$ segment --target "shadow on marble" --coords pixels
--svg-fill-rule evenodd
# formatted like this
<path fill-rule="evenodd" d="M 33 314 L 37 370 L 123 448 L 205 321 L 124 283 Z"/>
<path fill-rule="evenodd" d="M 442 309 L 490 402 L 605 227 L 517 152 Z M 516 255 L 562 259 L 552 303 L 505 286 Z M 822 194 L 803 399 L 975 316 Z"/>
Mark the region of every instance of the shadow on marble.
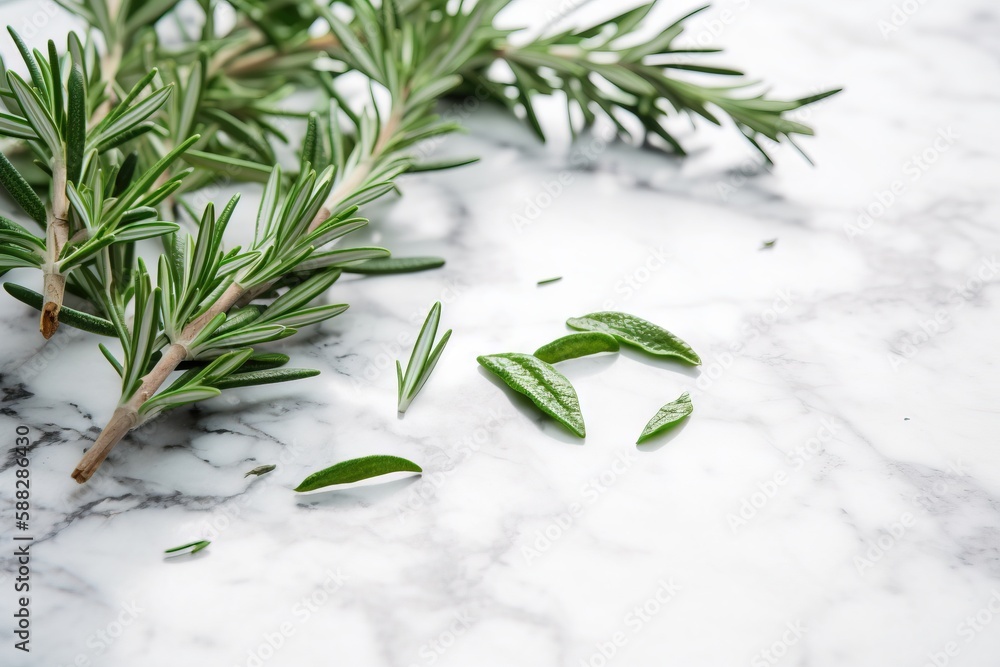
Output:
<path fill-rule="evenodd" d="M 620 349 L 620 354 L 624 357 L 633 361 L 662 370 L 681 374 L 693 379 L 699 377 L 701 373 L 700 367 L 692 367 L 684 364 L 678 361 L 667 358 L 661 358 L 624 345 Z"/>
<path fill-rule="evenodd" d="M 359 504 L 365 506 L 377 504 L 385 501 L 416 483 L 422 478 L 419 474 L 390 481 L 373 481 L 361 482 L 351 486 L 332 487 L 326 490 L 319 490 L 311 493 L 306 496 L 295 496 L 295 506 L 305 509 L 354 507 Z"/>
<path fill-rule="evenodd" d="M 660 433 L 644 443 L 635 445 L 637 451 L 647 453 L 655 452 L 663 448 L 677 437 L 686 428 L 690 421 L 690 415 L 675 425 L 670 427 L 665 431 Z"/>
<path fill-rule="evenodd" d="M 617 354 L 601 354 L 603 355 L 583 358 L 572 359 L 560 362 L 554 366 L 565 375 L 576 377 L 588 377 L 606 372 L 610 368 L 617 362 Z"/>
<path fill-rule="evenodd" d="M 183 564 L 204 559 L 209 556 L 209 548 L 207 548 L 192 554 L 191 553 L 176 555 L 165 555 L 162 560 L 165 564 L 174 565 L 174 566 Z"/>
<path fill-rule="evenodd" d="M 551 418 L 540 411 L 529 398 L 511 389 L 502 380 L 480 366 L 478 370 L 480 375 L 502 390 L 509 399 L 513 407 L 536 426 L 538 430 L 547 436 L 564 443 L 580 446 L 585 445 L 585 439 L 581 439 L 565 430 L 564 427 Z"/>

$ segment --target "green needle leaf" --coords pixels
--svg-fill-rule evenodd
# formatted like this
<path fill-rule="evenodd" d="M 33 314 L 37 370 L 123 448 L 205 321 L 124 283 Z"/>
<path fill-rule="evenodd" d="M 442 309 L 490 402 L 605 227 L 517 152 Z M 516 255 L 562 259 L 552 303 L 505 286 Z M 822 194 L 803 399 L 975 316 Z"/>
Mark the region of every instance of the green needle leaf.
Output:
<path fill-rule="evenodd" d="M 562 276 L 557 276 L 559 277 L 554 277 L 538 281 L 537 286 L 541 286 L 557 282 L 562 280 Z"/>
<path fill-rule="evenodd" d="M 670 332 L 656 325 L 635 316 L 619 312 L 597 312 L 578 318 L 571 318 L 566 322 L 569 327 L 577 330 L 598 331 L 613 335 L 621 342 L 646 351 L 656 356 L 677 358 L 691 365 L 701 365 L 701 359 L 688 344 Z"/>
<path fill-rule="evenodd" d="M 663 406 L 657 413 L 646 425 L 636 444 L 640 444 L 659 434 L 668 430 L 690 415 L 693 411 L 693 406 L 688 392 L 684 392 L 678 399 Z"/>
<path fill-rule="evenodd" d="M 247 181 L 264 183 L 268 181 L 272 170 L 269 166 L 238 158 L 195 150 L 189 150 L 184 156 L 184 160 L 194 166 L 229 175 L 234 178 Z"/>
<path fill-rule="evenodd" d="M 595 331 L 569 334 L 539 348 L 533 355 L 539 359 L 549 364 L 553 364 L 566 360 L 595 354 L 603 352 L 617 352 L 620 348 L 618 341 L 613 335 Z"/>
<path fill-rule="evenodd" d="M 371 275 L 379 275 L 418 272 L 439 268 L 445 265 L 445 259 L 437 257 L 390 257 L 369 260 L 360 264 L 344 267 L 343 272 L 348 273 Z"/>
<path fill-rule="evenodd" d="M 8 26 L 8 31 L 12 37 L 19 52 L 26 65 L 34 86 L 41 91 L 47 91 L 46 81 L 42 73 L 42 71 L 31 51 L 17 32 L 10 26 Z"/>
<path fill-rule="evenodd" d="M 437 333 L 441 312 L 441 303 L 437 302 L 432 307 L 422 327 L 410 357 L 405 373 L 402 373 L 397 361 L 398 397 L 398 412 L 404 413 L 426 382 L 437 363 L 443 350 L 450 338 L 452 331 L 447 331 L 435 347 L 434 343 Z"/>
<path fill-rule="evenodd" d="M 63 305 L 60 310 L 59 317 L 60 322 L 88 332 L 110 337 L 117 338 L 118 334 L 112 322 L 106 319 L 76 310 Z M 42 295 L 29 289 L 14 283 L 6 282 L 3 288 L 13 297 L 39 311 L 42 309 L 43 299 Z"/>
<path fill-rule="evenodd" d="M 372 455 L 339 463 L 310 475 L 293 490 L 297 492 L 306 492 L 330 486 L 351 483 L 396 472 L 407 472 L 422 473 L 422 467 L 406 459 L 388 455 Z"/>
<path fill-rule="evenodd" d="M 252 475 L 259 477 L 268 473 L 276 469 L 276 465 L 270 464 L 272 465 L 264 465 L 256 467 L 246 473 L 244 477 L 248 477 Z"/>
<path fill-rule="evenodd" d="M 27 182 L 4 155 L 0 152 L 0 184 L 4 187 L 19 206 L 36 222 L 45 229 L 47 219 L 45 207 L 42 201 Z"/>
<path fill-rule="evenodd" d="M 19 103 L 25 114 L 26 119 L 42 141 L 48 148 L 53 158 L 60 160 L 64 159 L 62 147 L 55 121 L 45 103 L 34 90 L 22 79 L 13 72 L 8 72 L 8 82 Z"/>
<path fill-rule="evenodd" d="M 191 549 L 190 554 L 196 553 L 204 549 L 212 543 L 207 540 L 201 540 L 165 550 L 166 554 L 176 553 Z"/>
<path fill-rule="evenodd" d="M 74 66 L 70 74 L 69 81 L 68 109 L 66 138 L 67 152 L 67 177 L 70 182 L 79 183 L 85 150 L 87 118 L 85 85 L 83 72 L 80 67 Z"/>
<path fill-rule="evenodd" d="M 408 173 L 416 173 L 438 171 L 456 168 L 476 163 L 481 159 L 477 157 L 466 157 L 447 160 L 431 161 L 413 164 L 408 168 Z"/>
<path fill-rule="evenodd" d="M 549 364 L 531 355 L 515 353 L 500 354 L 480 356 L 476 360 L 488 370 L 502 379 L 509 387 L 526 396 L 542 411 L 555 419 L 580 438 L 585 437 L 585 425 L 576 392 L 569 380 Z"/>
<path fill-rule="evenodd" d="M 312 377 L 319 375 L 320 371 L 312 369 L 296 369 L 283 369 L 261 370 L 249 372 L 231 374 L 222 379 L 213 381 L 212 385 L 221 390 L 239 387 L 252 386 L 292 381 Z"/>

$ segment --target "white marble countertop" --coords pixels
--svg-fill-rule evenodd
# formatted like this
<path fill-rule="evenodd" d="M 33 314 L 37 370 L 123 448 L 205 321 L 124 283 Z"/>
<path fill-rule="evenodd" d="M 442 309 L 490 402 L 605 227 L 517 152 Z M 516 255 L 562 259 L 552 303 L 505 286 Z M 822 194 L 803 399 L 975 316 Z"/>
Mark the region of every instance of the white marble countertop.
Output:
<path fill-rule="evenodd" d="M 441 152 L 482 155 L 483 162 L 458 172 L 407 177 L 402 201 L 374 210 L 372 240 L 402 253 L 446 256 L 446 268 L 418 275 L 341 280 L 330 295 L 352 310 L 279 348 L 322 376 L 276 389 L 244 390 L 172 415 L 126 440 L 95 479 L 81 488 L 68 475 L 113 408 L 118 378 L 100 358 L 93 337 L 64 332 L 44 345 L 31 311 L 3 298 L 0 427 L 10 448 L 19 424 L 31 432 L 33 653 L 13 651 L 12 454 L 2 459 L 1 664 L 131 666 L 591 666 L 994 666 L 1000 659 L 1000 487 L 997 277 L 1000 209 L 1000 50 L 996 4 L 983 0 L 949 2 L 725 0 L 696 25 L 730 50 L 725 60 L 759 74 L 790 95 L 843 84 L 848 90 L 806 114 L 819 136 L 804 143 L 815 169 L 789 149 L 776 150 L 778 166 L 768 174 L 734 133 L 707 128 L 687 138 L 694 154 L 684 162 L 589 137 L 571 149 L 551 113 L 556 139 L 543 148 L 518 124 L 485 109 L 468 115 L 469 135 L 448 140 Z M 694 373 L 630 353 L 563 364 L 581 396 L 589 437 L 581 444 L 490 381 L 474 360 L 478 354 L 530 350 L 566 332 L 564 319 L 603 308 L 628 311 L 658 322 L 690 341 L 706 363 Z M 444 302 L 443 324 L 456 332 L 438 368 L 403 420 L 396 416 L 393 368 L 435 300 Z M 290 491 L 307 473 L 341 460 L 373 453 L 404 455 L 424 465 L 425 476 L 306 497 Z M 695 395 L 695 415 L 674 435 L 641 452 L 632 443 L 656 408 L 687 389 Z M 163 548 L 204 537 L 213 545 L 197 556 L 164 562 Z M 3 17 L 17 27 L 47 3 L 14 2 Z M 261 479 L 243 478 L 247 469 L 272 462 L 279 468 Z M 57 17 L 38 36 L 62 36 L 66 23 Z"/>

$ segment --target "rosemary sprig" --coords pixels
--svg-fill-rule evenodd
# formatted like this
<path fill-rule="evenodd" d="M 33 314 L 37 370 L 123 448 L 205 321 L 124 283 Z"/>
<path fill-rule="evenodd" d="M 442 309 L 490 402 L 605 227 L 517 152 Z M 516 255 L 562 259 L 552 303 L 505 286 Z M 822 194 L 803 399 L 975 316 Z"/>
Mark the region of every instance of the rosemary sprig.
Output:
<path fill-rule="evenodd" d="M 469 70 L 463 72 L 466 89 L 482 89 L 495 101 L 521 115 L 541 140 L 546 138 L 535 109 L 535 98 L 560 92 L 566 100 L 568 122 L 575 134 L 601 116 L 611 121 L 622 138 L 632 137 L 638 128 L 645 137 L 656 136 L 675 152 L 684 156 L 684 148 L 667 127 L 669 117 L 682 113 L 699 116 L 720 126 L 719 112 L 725 114 L 770 163 L 760 138 L 793 141 L 793 134 L 812 135 L 812 128 L 786 118 L 787 113 L 837 93 L 840 89 L 792 100 L 774 100 L 761 93 L 744 93 L 755 86 L 740 70 L 699 62 L 694 58 L 716 53 L 719 49 L 693 47 L 684 43 L 685 21 L 709 7 L 705 6 L 686 14 L 649 39 L 636 38 L 657 1 L 642 4 L 612 18 L 583 27 L 551 32 L 521 45 L 504 33 L 491 41 L 491 51 L 470 60 Z M 710 85 L 676 75 L 685 71 L 724 81 L 721 85 Z M 496 62 L 505 64 L 509 75 L 501 79 L 494 76 Z"/>
<path fill-rule="evenodd" d="M 60 321 L 119 338 L 121 353 L 99 346 L 123 382 L 115 413 L 72 475 L 86 482 L 126 432 L 163 411 L 213 397 L 230 388 L 310 377 L 316 371 L 284 368 L 287 356 L 261 354 L 254 349 L 345 312 L 346 304 L 317 303 L 346 268 L 368 273 L 428 267 L 438 261 L 392 262 L 386 249 L 339 247 L 339 240 L 368 224 L 359 207 L 395 192 L 401 175 L 462 164 L 424 161 L 416 150 L 422 142 L 460 129 L 434 112 L 441 98 L 482 90 L 520 115 L 542 135 L 532 102 L 537 96 L 564 92 L 574 131 L 604 115 L 624 131 L 623 113 L 679 150 L 663 124 L 669 115 L 686 111 L 716 121 L 721 110 L 759 147 L 763 136 L 776 141 L 812 131 L 785 118 L 787 112 L 831 93 L 785 102 L 735 93 L 736 87 L 703 86 L 673 75 L 680 70 L 733 79 L 738 73 L 679 60 L 697 52 L 680 46 L 683 19 L 645 43 L 633 37 L 650 9 L 646 5 L 604 22 L 521 41 L 493 24 L 509 0 L 399 0 L 395 1 L 199 0 L 201 26 L 176 21 L 178 0 L 58 0 L 91 26 L 83 38 L 70 33 L 63 53 L 50 43 L 46 54 L 31 50 L 14 34 L 23 62 L 23 76 L 0 67 L 0 136 L 12 140 L 0 162 L 0 183 L 24 212 L 24 225 L 38 224 L 41 235 L 18 222 L 0 219 L 0 271 L 29 266 L 43 271 L 41 295 L 12 284 L 7 290 L 42 309 L 42 333 L 50 337 Z M 245 249 L 229 242 L 228 224 L 243 213 L 236 196 L 218 210 L 209 200 L 218 188 L 237 180 L 265 183 L 253 240 Z M 341 75 L 352 72 L 368 78 L 372 99 L 361 106 L 344 98 Z M 277 145 L 305 129 L 298 164 L 279 165 Z M 138 259 L 137 242 L 158 237 L 164 248 L 152 272 Z M 306 88 L 321 99 L 317 109 L 289 109 L 289 95 Z M 237 20 L 226 30 L 215 24 L 215 11 L 225 3 L 235 10 Z M 426 377 L 411 360 L 409 401 Z M 92 316 L 61 306 L 66 292 L 81 300 Z"/>

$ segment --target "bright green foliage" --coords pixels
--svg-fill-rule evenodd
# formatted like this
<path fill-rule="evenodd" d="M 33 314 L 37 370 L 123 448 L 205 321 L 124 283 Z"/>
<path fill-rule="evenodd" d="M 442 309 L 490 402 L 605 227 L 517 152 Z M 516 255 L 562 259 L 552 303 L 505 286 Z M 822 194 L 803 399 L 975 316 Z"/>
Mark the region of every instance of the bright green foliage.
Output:
<path fill-rule="evenodd" d="M 643 350 L 655 356 L 676 358 L 691 365 L 700 365 L 701 359 L 688 344 L 672 333 L 650 322 L 626 313 L 608 311 L 595 313 L 578 318 L 570 318 L 566 324 L 572 329 L 602 332 L 613 336 L 623 343 Z"/>
<path fill-rule="evenodd" d="M 396 364 L 398 391 L 398 411 L 403 414 L 427 381 L 439 360 L 441 355 L 453 332 L 448 329 L 435 346 L 435 344 L 441 313 L 441 303 L 437 302 L 432 307 L 420 331 L 404 373 L 401 363 L 397 360 Z"/>
<path fill-rule="evenodd" d="M 509 0 L 291 1 L 287 0 L 198 0 L 179 21 L 178 0 L 57 0 L 90 26 L 82 34 L 69 34 L 64 49 L 33 50 L 11 31 L 22 61 L 14 72 L 0 62 L 0 186 L 39 229 L 0 219 L 0 272 L 27 266 L 66 278 L 66 292 L 89 303 L 97 318 L 66 308 L 61 315 L 68 324 L 117 337 L 122 351 L 100 350 L 123 380 L 122 403 L 134 398 L 141 381 L 170 349 L 184 349 L 184 372 L 141 404 L 141 418 L 213 396 L 228 388 L 308 377 L 313 371 L 282 368 L 287 360 L 252 350 L 343 313 L 347 305 L 322 300 L 341 272 L 382 273 L 431 267 L 437 260 L 392 257 L 386 248 L 340 246 L 345 237 L 369 224 L 361 207 L 397 193 L 397 179 L 405 173 L 450 168 L 473 160 L 429 160 L 434 141 L 461 128 L 435 111 L 445 97 L 470 95 L 508 106 L 543 137 L 534 107 L 538 96 L 563 94 L 574 132 L 603 117 L 628 135 L 622 115 L 681 152 L 666 124 L 670 116 L 687 112 L 719 123 L 727 115 L 755 145 L 811 133 L 809 128 L 788 119 L 788 112 L 833 93 L 784 102 L 745 92 L 738 72 L 691 61 L 704 51 L 686 46 L 682 19 L 649 39 L 637 38 L 651 6 L 645 5 L 598 24 L 547 32 L 536 38 L 494 25 Z M 399 406 L 403 411 L 427 379 L 448 337 L 433 347 L 437 321 L 432 310 L 404 376 L 400 367 Z M 264 184 L 253 240 L 240 248 L 227 230 L 234 219 L 253 220 L 234 197 L 219 210 L 209 201 L 232 184 L 250 181 Z M 367 77 L 371 100 L 346 100 L 343 74 Z M 140 244 L 163 243 L 153 276 L 138 258 Z M 297 161 L 279 165 L 280 145 L 304 134 Z M 45 232 L 65 214 L 66 242 L 57 253 Z M 493 365 L 516 364 L 525 374 L 549 372 L 529 361 L 500 357 Z M 584 434 L 565 395 L 560 415 L 574 432 Z M 310 90 L 316 109 L 288 103 L 291 93 Z M 687 71 L 725 80 L 726 85 L 708 86 L 683 77 Z M 235 10 L 236 20 L 222 27 L 214 19 L 223 3 Z M 674 342 L 676 356 L 695 364 L 698 356 Z M 23 288 L 10 287 L 23 300 L 36 300 Z"/>
<path fill-rule="evenodd" d="M 307 492 L 331 486 L 351 483 L 396 472 L 405 472 L 422 473 L 422 467 L 404 458 L 387 455 L 372 455 L 339 463 L 310 475 L 294 489 L 298 492 Z"/>
<path fill-rule="evenodd" d="M 638 445 L 653 437 L 670 429 L 679 423 L 693 412 L 693 405 L 689 394 L 685 392 L 677 399 L 663 406 L 650 420 L 637 440 Z"/>
<path fill-rule="evenodd" d="M 534 352 L 534 356 L 547 363 L 552 364 L 571 359 L 606 352 L 618 352 L 619 344 L 615 337 L 605 333 L 595 331 L 589 332 L 569 334 L 543 346 Z"/>
<path fill-rule="evenodd" d="M 506 383 L 509 387 L 526 396 L 542 411 L 555 419 L 578 437 L 583 438 L 586 434 L 585 426 L 577 394 L 570 381 L 551 365 L 531 355 L 515 353 L 504 353 L 477 357 L 479 363 Z"/>

